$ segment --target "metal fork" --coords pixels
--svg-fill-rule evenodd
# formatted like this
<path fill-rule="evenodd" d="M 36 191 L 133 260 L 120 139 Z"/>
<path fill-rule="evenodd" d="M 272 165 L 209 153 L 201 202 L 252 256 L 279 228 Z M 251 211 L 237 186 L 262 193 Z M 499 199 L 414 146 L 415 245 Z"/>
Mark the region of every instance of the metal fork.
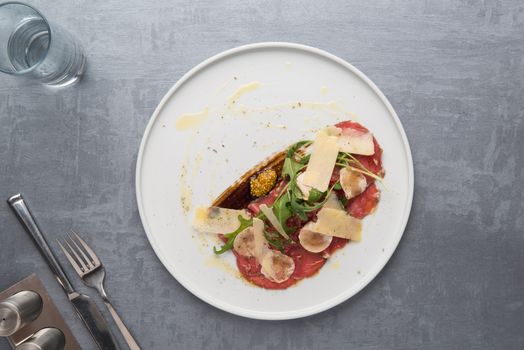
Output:
<path fill-rule="evenodd" d="M 58 241 L 60 247 L 79 276 L 87 286 L 98 290 L 98 291 L 125 340 L 130 349 L 135 350 L 140 350 L 140 348 L 135 340 L 110 302 L 104 289 L 103 283 L 105 276 L 105 269 L 97 256 L 94 252 L 76 232 L 72 231 L 62 242 Z"/>

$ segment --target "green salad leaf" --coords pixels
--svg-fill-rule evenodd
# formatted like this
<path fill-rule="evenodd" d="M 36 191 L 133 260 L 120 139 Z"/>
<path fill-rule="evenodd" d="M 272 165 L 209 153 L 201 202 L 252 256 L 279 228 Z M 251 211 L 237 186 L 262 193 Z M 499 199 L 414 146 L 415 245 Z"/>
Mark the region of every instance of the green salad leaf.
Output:
<path fill-rule="evenodd" d="M 286 157 L 284 161 L 283 167 L 282 170 L 282 177 L 286 177 L 290 179 L 290 180 L 294 179 L 298 175 L 299 171 L 306 167 L 292 158 L 288 157 Z"/>
<path fill-rule="evenodd" d="M 339 152 L 338 157 L 337 155 L 336 165 L 343 167 L 348 167 L 355 171 L 356 171 L 373 178 L 378 181 L 382 183 L 383 178 L 374 173 L 365 167 L 355 156 L 350 153 L 344 152 Z"/>
<path fill-rule="evenodd" d="M 290 205 L 290 194 L 287 190 L 283 195 L 278 198 L 273 204 L 272 208 L 275 215 L 281 224 L 286 233 L 292 233 L 296 227 L 291 227 L 287 225 L 288 219 L 293 216 L 293 212 Z"/>
<path fill-rule="evenodd" d="M 321 199 L 324 194 L 324 192 L 322 192 L 314 188 L 312 188 L 309 193 L 309 195 L 307 201 L 307 202 L 312 203 L 317 202 Z"/>
<path fill-rule="evenodd" d="M 314 142 L 310 140 L 304 140 L 297 142 L 289 147 L 289 148 L 286 155 L 287 158 L 291 158 L 295 156 L 295 154 L 300 148 L 305 147 L 306 147 Z"/>
<path fill-rule="evenodd" d="M 265 230 L 264 235 L 269 244 L 276 249 L 282 252 L 283 252 L 285 248 L 291 241 L 292 240 L 287 240 L 278 233 L 274 232 L 269 232 Z"/>

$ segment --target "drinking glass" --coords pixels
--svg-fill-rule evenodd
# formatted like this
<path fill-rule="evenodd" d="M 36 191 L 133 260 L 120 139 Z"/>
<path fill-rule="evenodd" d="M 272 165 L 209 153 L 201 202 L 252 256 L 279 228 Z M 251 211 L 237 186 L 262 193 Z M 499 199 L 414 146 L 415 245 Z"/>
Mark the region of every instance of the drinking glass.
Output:
<path fill-rule="evenodd" d="M 36 9 L 26 4 L 18 2 L 8 2 L 0 4 L 0 71 L 11 75 L 27 77 L 51 86 L 60 87 L 72 85 L 80 80 L 85 70 L 86 58 L 82 48 L 76 39 L 68 32 L 56 24 L 52 24 Z"/>

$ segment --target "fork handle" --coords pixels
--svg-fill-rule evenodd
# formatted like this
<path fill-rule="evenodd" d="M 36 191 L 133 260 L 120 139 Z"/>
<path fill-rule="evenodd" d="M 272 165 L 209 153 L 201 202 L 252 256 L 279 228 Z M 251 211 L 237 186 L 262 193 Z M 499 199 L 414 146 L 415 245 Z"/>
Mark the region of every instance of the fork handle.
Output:
<path fill-rule="evenodd" d="M 108 300 L 104 300 L 104 302 L 108 309 L 116 324 L 123 336 L 127 344 L 131 350 L 141 350 L 141 349 L 120 317 L 112 305 Z"/>

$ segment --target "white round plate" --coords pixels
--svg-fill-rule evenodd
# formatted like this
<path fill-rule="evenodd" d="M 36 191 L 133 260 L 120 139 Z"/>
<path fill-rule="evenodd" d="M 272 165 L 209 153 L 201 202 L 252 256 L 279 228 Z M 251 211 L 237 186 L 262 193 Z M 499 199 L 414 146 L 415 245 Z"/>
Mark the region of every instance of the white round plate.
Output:
<path fill-rule="evenodd" d="M 348 299 L 367 285 L 382 269 L 398 245 L 408 219 L 412 201 L 414 181 L 412 159 L 406 135 L 394 110 L 384 95 L 366 76 L 344 60 L 316 48 L 287 43 L 261 43 L 239 47 L 219 54 L 201 63 L 186 74 L 169 90 L 156 109 L 144 133 L 137 161 L 136 184 L 138 207 L 145 231 L 156 254 L 167 269 L 184 287 L 203 300 L 223 310 L 246 317 L 271 320 L 304 317 L 330 308 Z M 211 248 L 219 243 L 216 236 L 199 234 L 191 228 L 191 219 L 195 206 L 206 206 L 246 171 L 268 156 L 301 139 L 313 139 L 317 129 L 348 119 L 358 121 L 372 131 L 384 150 L 383 162 L 386 173 L 385 186 L 381 186 L 381 200 L 375 213 L 364 220 L 362 238 L 357 244 L 352 242 L 332 256 L 318 274 L 284 290 L 266 290 L 249 284 L 239 277 L 233 255 L 229 253 L 216 257 Z"/>

